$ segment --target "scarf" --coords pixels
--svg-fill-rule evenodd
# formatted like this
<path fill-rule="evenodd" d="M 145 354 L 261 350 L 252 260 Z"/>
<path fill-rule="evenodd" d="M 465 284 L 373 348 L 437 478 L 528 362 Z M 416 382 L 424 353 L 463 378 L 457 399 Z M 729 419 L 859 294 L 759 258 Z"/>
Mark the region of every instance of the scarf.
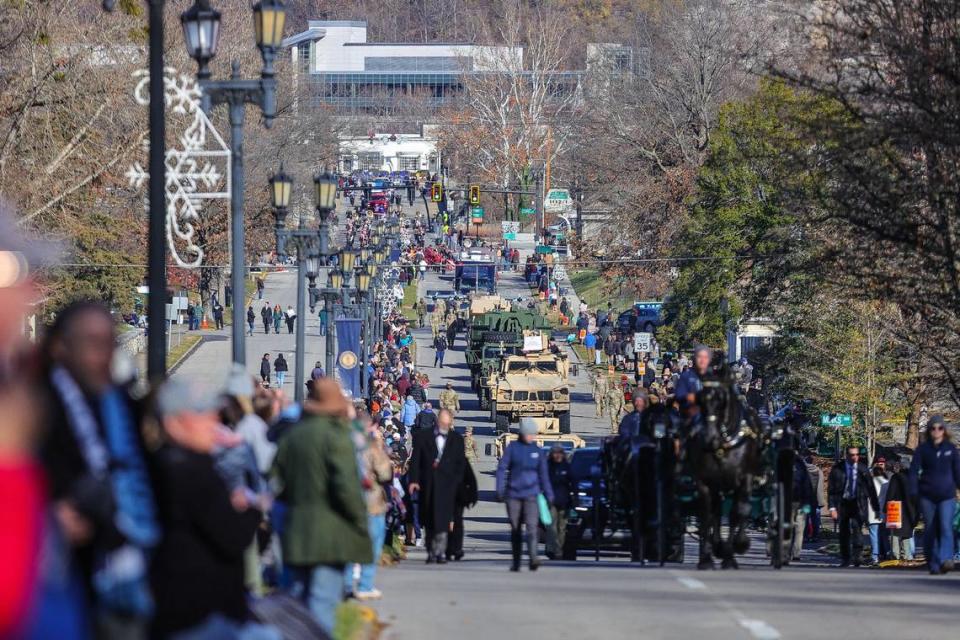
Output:
<path fill-rule="evenodd" d="M 134 423 L 122 393 L 115 386 L 109 389 L 99 398 L 105 437 L 101 439 L 95 418 L 79 386 L 65 369 L 58 367 L 51 372 L 51 383 L 63 402 L 68 422 L 92 475 L 99 478 L 109 478 L 116 506 L 115 525 L 129 542 L 111 551 L 98 552 L 92 584 L 104 609 L 127 615 L 144 616 L 152 613 L 153 605 L 147 582 L 147 566 L 145 550 L 153 547 L 159 542 L 161 531 L 157 520 L 155 503 L 145 464 L 138 446 Z"/>

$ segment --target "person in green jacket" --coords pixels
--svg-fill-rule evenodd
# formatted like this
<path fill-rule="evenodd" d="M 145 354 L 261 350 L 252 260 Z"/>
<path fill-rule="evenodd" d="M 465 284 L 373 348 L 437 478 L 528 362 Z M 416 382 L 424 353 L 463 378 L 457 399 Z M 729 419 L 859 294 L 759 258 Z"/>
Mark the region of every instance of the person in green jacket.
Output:
<path fill-rule="evenodd" d="M 278 499 L 286 504 L 287 514 L 281 536 L 283 559 L 289 571 L 291 595 L 303 601 L 323 628 L 332 635 L 336 607 L 343 600 L 344 566 L 350 563 L 372 563 L 372 544 L 368 531 L 367 507 L 361 485 L 351 424 L 349 419 L 351 408 L 338 383 L 329 376 L 315 381 L 303 408 L 302 418 L 280 440 L 272 471 L 280 487 Z"/>

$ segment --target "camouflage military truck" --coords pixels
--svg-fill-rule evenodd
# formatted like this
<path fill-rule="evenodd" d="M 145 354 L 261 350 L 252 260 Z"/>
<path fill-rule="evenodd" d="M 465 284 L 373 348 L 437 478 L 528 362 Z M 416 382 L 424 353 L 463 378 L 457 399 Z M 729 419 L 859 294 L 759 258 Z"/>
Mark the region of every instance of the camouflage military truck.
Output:
<path fill-rule="evenodd" d="M 570 450 L 585 447 L 586 443 L 581 437 L 573 434 L 562 434 L 559 430 L 559 420 L 555 418 L 545 418 L 521 417 L 520 422 L 533 421 L 537 426 L 537 434 L 535 438 L 536 444 L 542 448 L 549 448 L 558 443 L 566 450 Z M 493 445 L 494 453 L 499 461 L 507 446 L 519 437 L 517 433 L 506 432 L 499 435 L 495 440 Z M 488 449 L 485 454 L 490 455 L 492 451 Z"/>
<path fill-rule="evenodd" d="M 490 412 L 498 434 L 509 432 L 509 424 L 519 421 L 521 417 L 554 418 L 558 421 L 558 433 L 570 434 L 570 419 L 569 362 L 566 354 L 555 354 L 550 351 L 548 333 L 528 330 L 523 332 L 524 343 L 520 354 L 502 356 L 499 369 L 490 376 L 489 385 L 491 392 Z"/>
<path fill-rule="evenodd" d="M 472 315 L 467 333 L 467 344 L 465 350 L 465 358 L 471 373 L 471 388 L 476 392 L 480 384 L 479 379 L 484 345 L 513 345 L 522 344 L 523 330 L 541 330 L 549 327 L 545 318 L 532 310 L 517 310 L 515 311 L 495 311 Z"/>

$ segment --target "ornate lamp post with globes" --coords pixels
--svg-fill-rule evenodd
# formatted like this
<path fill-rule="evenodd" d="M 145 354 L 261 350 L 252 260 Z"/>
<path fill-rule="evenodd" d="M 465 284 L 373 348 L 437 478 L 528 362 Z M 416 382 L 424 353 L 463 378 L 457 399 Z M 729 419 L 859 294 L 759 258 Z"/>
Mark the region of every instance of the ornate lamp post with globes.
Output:
<path fill-rule="evenodd" d="M 244 281 L 246 270 L 243 210 L 244 178 L 243 133 L 246 105 L 253 104 L 262 110 L 265 126 L 269 128 L 276 113 L 276 88 L 273 63 L 282 39 L 285 20 L 285 10 L 280 0 L 262 0 L 253 6 L 255 39 L 263 61 L 260 79 L 241 79 L 239 75 L 239 61 L 233 61 L 231 78 L 227 80 L 211 80 L 208 64 L 216 55 L 220 36 L 220 13 L 210 7 L 210 0 L 195 0 L 194 5 L 180 15 L 187 49 L 198 65 L 198 82 L 202 90 L 201 105 L 207 114 L 215 105 L 228 104 L 231 129 L 231 283 L 234 294 L 234 303 L 232 309 L 232 358 L 235 363 L 245 364 L 244 299 Z"/>
<path fill-rule="evenodd" d="M 296 252 L 298 269 L 297 280 L 296 366 L 294 382 L 295 386 L 294 395 L 297 402 L 303 402 L 305 372 L 306 368 L 305 349 L 306 307 L 306 281 L 310 281 L 311 291 L 316 287 L 314 283 L 319 271 L 321 261 L 325 256 L 329 239 L 328 219 L 335 206 L 336 179 L 328 173 L 317 175 L 314 179 L 316 210 L 320 223 L 318 228 L 311 229 L 306 226 L 306 217 L 301 215 L 296 229 L 288 229 L 285 224 L 294 180 L 281 169 L 269 179 L 271 195 L 275 219 L 276 251 L 279 257 L 286 255 L 288 247 L 292 246 Z M 329 335 L 326 342 L 331 343 Z"/>

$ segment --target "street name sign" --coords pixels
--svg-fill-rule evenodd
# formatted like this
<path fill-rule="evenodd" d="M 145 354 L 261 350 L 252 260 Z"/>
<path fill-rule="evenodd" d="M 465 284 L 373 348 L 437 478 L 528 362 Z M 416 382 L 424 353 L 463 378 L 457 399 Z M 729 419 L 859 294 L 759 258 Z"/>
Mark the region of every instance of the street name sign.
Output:
<path fill-rule="evenodd" d="M 852 416 L 849 414 L 839 414 L 821 413 L 821 427 L 852 427 Z"/>

